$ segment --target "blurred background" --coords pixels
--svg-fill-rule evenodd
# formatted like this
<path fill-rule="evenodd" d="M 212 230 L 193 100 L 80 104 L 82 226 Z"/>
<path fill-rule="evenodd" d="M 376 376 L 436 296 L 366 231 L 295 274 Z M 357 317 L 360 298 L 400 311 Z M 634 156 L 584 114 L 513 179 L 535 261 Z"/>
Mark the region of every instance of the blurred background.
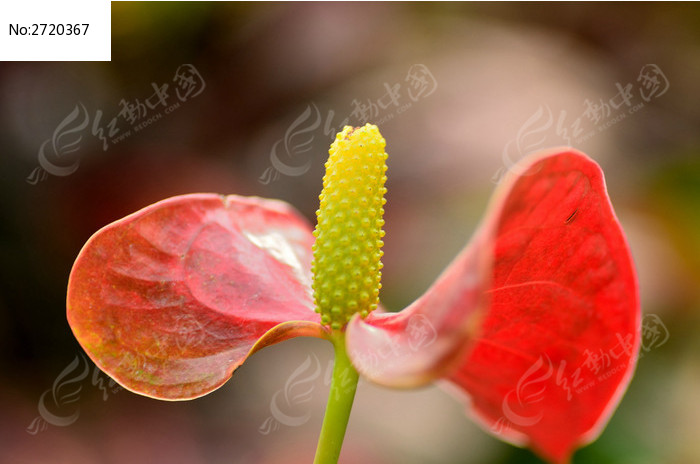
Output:
<path fill-rule="evenodd" d="M 326 399 L 331 348 L 323 341 L 298 339 L 269 348 L 251 358 L 224 387 L 198 401 L 162 403 L 121 390 L 87 360 L 65 321 L 65 291 L 70 268 L 82 245 L 97 229 L 159 199 L 190 192 L 232 193 L 284 199 L 313 222 L 328 145 L 343 124 L 377 123 L 387 141 L 389 171 L 382 301 L 388 309 L 400 310 L 421 294 L 467 241 L 501 175 L 526 153 L 557 145 L 573 145 L 602 164 L 613 204 L 631 243 L 640 278 L 643 310 L 656 329 L 625 397 L 600 439 L 575 454 L 573 463 L 700 463 L 700 130 L 700 7 L 694 4 L 540 4 L 146 3 L 112 3 L 112 61 L 108 63 L 0 63 L 0 258 L 0 463 L 311 463 Z M 464 416 L 461 405 L 438 387 L 399 392 L 360 383 L 341 463 L 538 463 L 536 456 L 492 438 Z"/>

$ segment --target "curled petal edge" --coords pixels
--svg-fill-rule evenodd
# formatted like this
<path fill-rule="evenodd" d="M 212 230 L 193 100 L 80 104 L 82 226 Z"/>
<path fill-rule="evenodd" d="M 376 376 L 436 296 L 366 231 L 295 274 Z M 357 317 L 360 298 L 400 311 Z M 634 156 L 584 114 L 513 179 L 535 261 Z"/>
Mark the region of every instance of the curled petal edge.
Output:
<path fill-rule="evenodd" d="M 486 291 L 490 282 L 491 255 L 482 251 L 489 246 L 492 218 L 486 217 L 468 244 L 422 296 L 402 311 L 395 313 L 374 312 L 363 320 L 357 315 L 348 323 L 346 336 L 349 357 L 358 371 L 369 380 L 384 386 L 396 388 L 412 388 L 425 385 L 455 369 L 478 334 L 481 318 L 491 299 Z"/>
<path fill-rule="evenodd" d="M 94 363 L 128 390 L 142 395 L 165 400 L 185 400 L 202 396 L 220 387 L 250 355 L 266 346 L 297 336 L 327 337 L 311 302 L 309 265 L 313 238 L 308 223 L 291 207 L 284 202 L 257 198 L 206 194 L 190 194 L 163 200 L 104 227 L 90 238 L 79 254 L 70 275 L 67 296 L 67 319 L 76 337 Z"/>

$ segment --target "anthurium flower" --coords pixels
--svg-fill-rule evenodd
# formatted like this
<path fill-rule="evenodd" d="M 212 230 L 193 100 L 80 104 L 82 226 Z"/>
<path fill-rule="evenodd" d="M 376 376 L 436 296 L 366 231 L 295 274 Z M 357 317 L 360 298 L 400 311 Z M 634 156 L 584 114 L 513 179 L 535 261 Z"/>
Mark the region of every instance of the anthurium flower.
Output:
<path fill-rule="evenodd" d="M 68 285 L 67 316 L 74 334 L 94 362 L 128 390 L 158 399 L 183 400 L 205 395 L 225 383 L 239 365 L 259 349 L 301 335 L 328 339 L 335 344 L 337 361 L 375 383 L 396 387 L 413 387 L 439 380 L 466 399 L 467 410 L 489 431 L 510 442 L 529 446 L 549 462 L 566 463 L 575 449 L 595 439 L 618 404 L 633 374 L 640 341 L 640 317 L 636 277 L 627 243 L 609 200 L 600 167 L 585 155 L 567 148 L 545 152 L 524 159 L 500 184 L 484 219 L 469 243 L 423 296 L 401 312 L 389 313 L 379 308 L 385 183 L 385 142 L 374 125 L 344 128 L 331 147 L 315 232 L 293 208 L 282 201 L 211 194 L 182 195 L 158 202 L 101 229 L 85 245 L 74 264 Z"/>

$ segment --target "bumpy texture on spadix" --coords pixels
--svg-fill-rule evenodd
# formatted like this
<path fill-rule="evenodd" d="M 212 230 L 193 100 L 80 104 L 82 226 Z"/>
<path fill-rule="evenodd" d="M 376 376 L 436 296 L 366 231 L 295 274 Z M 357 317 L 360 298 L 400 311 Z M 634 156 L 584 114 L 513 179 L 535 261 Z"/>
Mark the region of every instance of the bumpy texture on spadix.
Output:
<path fill-rule="evenodd" d="M 385 143 L 376 126 L 368 124 L 360 128 L 346 127 L 338 134 L 330 149 L 320 199 L 320 209 L 316 212 L 318 221 L 314 234 L 317 238 L 313 248 L 314 257 L 312 267 L 314 277 L 313 286 L 316 309 L 322 316 L 322 323 L 339 330 L 357 312 L 363 317 L 377 308 L 382 266 L 383 225 L 386 163 Z"/>

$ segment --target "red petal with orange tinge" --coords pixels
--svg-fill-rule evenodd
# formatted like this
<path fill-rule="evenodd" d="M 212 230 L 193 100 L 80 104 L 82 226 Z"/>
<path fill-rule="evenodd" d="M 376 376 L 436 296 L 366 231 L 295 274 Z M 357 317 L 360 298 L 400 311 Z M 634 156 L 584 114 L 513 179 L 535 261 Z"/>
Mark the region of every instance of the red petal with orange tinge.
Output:
<path fill-rule="evenodd" d="M 194 194 L 175 197 L 154 204 L 101 229 L 83 247 L 71 271 L 67 300 L 68 321 L 77 339 L 95 363 L 127 389 L 143 395 L 170 400 L 189 399 L 207 394 L 222 385 L 248 356 L 260 348 L 296 336 L 326 336 L 314 310 L 310 284 L 311 246 L 314 240 L 309 224 L 286 204 L 278 201 L 210 194 Z"/>
<path fill-rule="evenodd" d="M 633 374 L 640 342 L 640 314 L 636 276 L 627 243 L 608 198 L 602 172 L 596 163 L 572 149 L 535 155 L 518 164 L 500 186 L 477 236 L 478 254 L 471 243 L 464 255 L 448 268 L 436 284 L 404 314 L 380 316 L 377 321 L 353 321 L 348 334 L 350 341 L 373 339 L 375 344 L 391 346 L 384 359 L 392 368 L 373 377 L 376 382 L 392 384 L 391 374 L 411 372 L 413 381 L 425 381 L 415 374 L 419 367 L 427 367 L 426 378 L 446 370 L 451 389 L 468 394 L 469 410 L 487 430 L 506 440 L 528 446 L 550 462 L 567 463 L 575 449 L 595 439 L 618 404 Z M 422 366 L 417 366 L 392 353 L 408 353 L 412 330 L 396 321 L 406 320 L 416 313 L 426 318 L 423 325 L 433 328 L 435 342 L 421 349 Z M 464 295 L 463 291 L 444 287 L 445 275 L 453 280 L 452 285 L 470 288 L 488 286 L 481 298 L 455 298 L 449 309 L 440 304 L 434 318 L 430 306 L 438 300 L 437 294 Z M 457 347 L 441 346 L 453 343 L 455 328 L 444 325 L 447 313 L 465 333 L 461 354 Z M 482 263 L 492 263 L 487 276 L 480 275 Z M 364 354 L 353 343 L 350 355 Z M 470 324 L 479 326 L 476 336 L 468 330 Z"/>

